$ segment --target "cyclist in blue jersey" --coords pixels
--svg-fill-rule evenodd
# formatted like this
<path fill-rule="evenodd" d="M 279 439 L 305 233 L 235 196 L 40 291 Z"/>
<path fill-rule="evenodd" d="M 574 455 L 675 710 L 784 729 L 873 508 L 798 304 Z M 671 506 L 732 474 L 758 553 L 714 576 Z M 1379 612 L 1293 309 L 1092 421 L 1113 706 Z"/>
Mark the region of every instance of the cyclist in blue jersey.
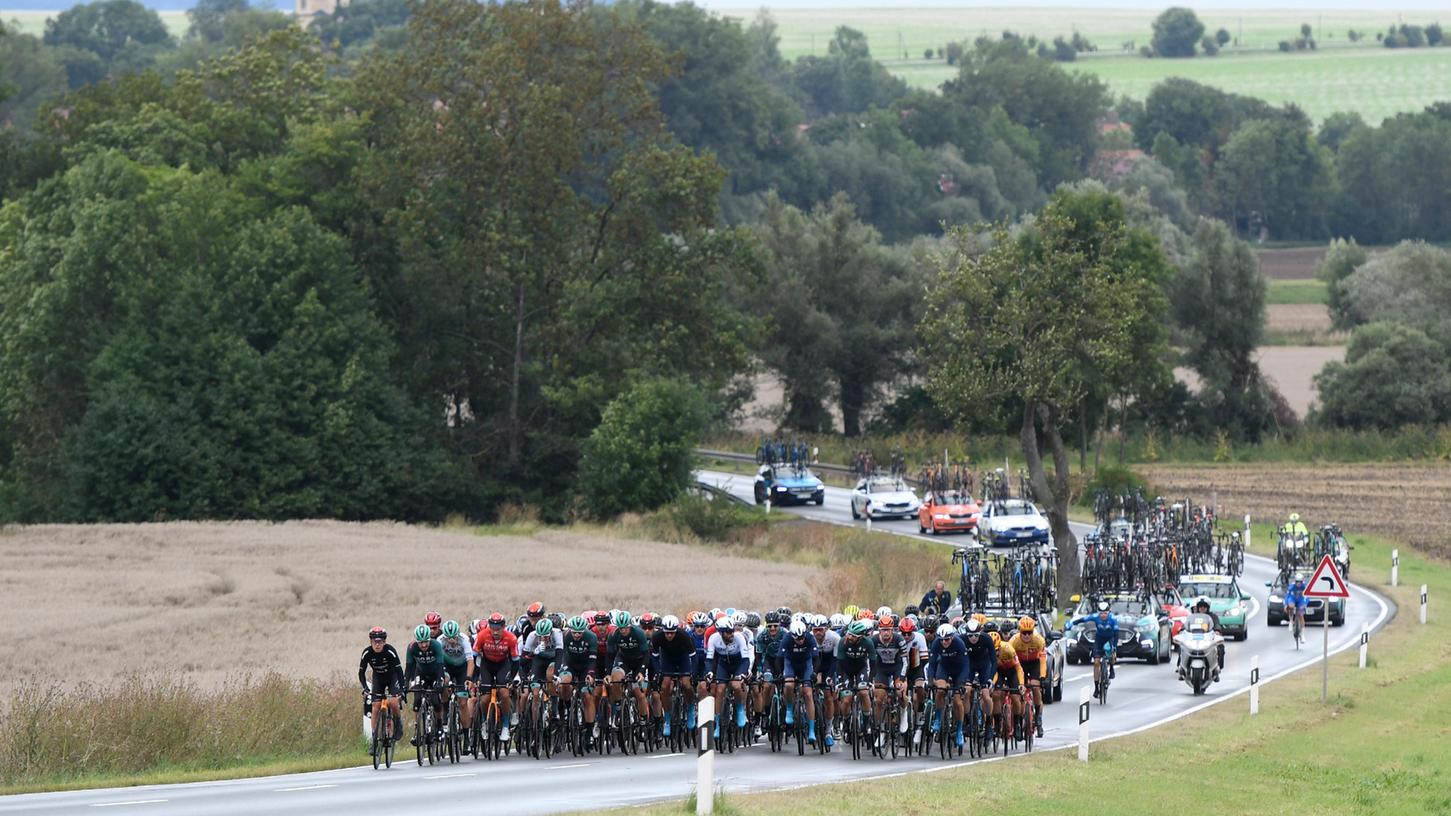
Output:
<path fill-rule="evenodd" d="M 1071 621 L 1069 627 L 1091 623 L 1095 626 L 1095 637 L 1092 651 L 1095 683 L 1099 682 L 1102 663 L 1107 662 L 1110 680 L 1116 677 L 1113 663 L 1118 637 L 1118 626 L 1115 618 L 1110 611 L 1110 604 L 1106 601 L 1099 601 L 1097 605 L 1097 614 L 1082 616 Z"/>
<path fill-rule="evenodd" d="M 780 645 L 786 704 L 785 717 L 787 726 L 794 724 L 797 683 L 804 687 L 805 712 L 808 719 L 808 742 L 816 744 L 814 695 L 811 690 L 814 668 L 818 658 L 818 645 L 805 623 L 798 620 L 791 623 L 789 630 Z"/>
<path fill-rule="evenodd" d="M 1283 604 L 1287 619 L 1297 619 L 1302 632 L 1305 624 L 1304 614 L 1308 605 L 1308 599 L 1305 595 L 1306 585 L 1302 578 L 1296 578 L 1290 583 L 1285 592 Z"/>

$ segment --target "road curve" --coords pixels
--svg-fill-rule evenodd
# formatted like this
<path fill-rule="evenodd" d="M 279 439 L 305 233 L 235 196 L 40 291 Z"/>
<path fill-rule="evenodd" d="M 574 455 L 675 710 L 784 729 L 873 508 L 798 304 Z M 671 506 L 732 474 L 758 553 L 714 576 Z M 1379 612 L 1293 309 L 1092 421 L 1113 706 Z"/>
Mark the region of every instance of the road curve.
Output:
<path fill-rule="evenodd" d="M 690 795 L 695 781 L 695 755 L 679 755 L 590 758 L 558 757 L 544 762 L 513 757 L 501 762 L 472 761 L 419 768 L 411 759 L 383 772 L 364 767 L 303 774 L 212 782 L 20 795 L 0 798 L 0 813 L 61 814 L 106 812 L 224 816 L 260 813 L 311 815 L 371 809 L 399 812 L 420 804 L 479 803 L 507 814 L 540 814 L 620 806 Z M 1262 680 L 1269 681 L 1319 661 L 1320 630 L 1311 625 L 1305 649 L 1296 652 L 1284 627 L 1268 629 L 1263 612 L 1264 584 L 1275 572 L 1272 561 L 1251 555 L 1242 582 L 1256 598 L 1248 641 L 1228 644 L 1225 678 L 1204 697 L 1195 697 L 1168 665 L 1122 664 L 1107 707 L 1092 706 L 1091 728 L 1095 741 L 1160 725 L 1247 691 L 1251 656 L 1259 655 Z M 717 782 L 731 792 L 777 789 L 970 764 L 937 759 L 851 760 L 848 752 L 776 756 L 761 744 L 716 761 Z M 1077 733 L 1076 707 L 1070 703 L 1092 676 L 1089 667 L 1069 666 L 1065 679 L 1064 703 L 1045 707 L 1045 737 L 1035 743 L 1038 751 L 1073 746 Z M 1357 643 L 1362 622 L 1378 629 L 1394 612 L 1387 600 L 1363 587 L 1352 584 L 1346 626 L 1331 629 L 1331 651 L 1348 649 Z M 833 524 L 861 524 L 850 519 L 847 490 L 828 486 L 824 506 L 777 509 Z M 749 498 L 752 477 L 706 471 L 700 478 Z M 875 530 L 957 545 L 960 539 L 917 536 L 915 521 L 875 522 Z"/>

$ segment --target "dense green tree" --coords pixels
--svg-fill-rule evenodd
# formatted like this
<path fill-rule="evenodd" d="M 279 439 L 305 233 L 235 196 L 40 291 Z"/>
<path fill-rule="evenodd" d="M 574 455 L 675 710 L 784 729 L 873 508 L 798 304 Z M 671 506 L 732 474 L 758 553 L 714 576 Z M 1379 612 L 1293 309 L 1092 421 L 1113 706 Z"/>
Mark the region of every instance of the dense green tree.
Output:
<path fill-rule="evenodd" d="M 1354 327 L 1356 319 L 1352 314 L 1346 291 L 1343 284 L 1347 278 L 1368 260 L 1367 251 L 1352 239 L 1334 239 L 1317 269 L 1317 276 L 1326 286 L 1328 293 L 1328 307 L 1333 326 L 1337 329 L 1348 330 Z"/>
<path fill-rule="evenodd" d="M 668 380 L 642 381 L 613 400 L 604 410 L 600 423 L 583 443 L 580 463 L 579 494 L 587 511 L 596 518 L 610 518 L 624 512 L 656 509 L 680 496 L 693 481 L 694 451 L 704 431 L 709 414 L 704 396 L 693 383 Z"/>
<path fill-rule="evenodd" d="M 1446 324 L 1446 316 L 1451 310 L 1451 252 L 1425 243 L 1408 241 L 1376 255 L 1356 266 L 1350 274 L 1340 280 L 1337 289 L 1344 305 L 1341 322 L 1350 326 L 1376 322 L 1399 322 L 1425 330 L 1435 339 L 1442 341 L 1451 340 L 1451 327 Z"/>
<path fill-rule="evenodd" d="M 43 41 L 49 46 L 70 46 L 94 53 L 107 65 L 127 56 L 127 52 L 143 51 L 150 47 L 170 47 L 175 43 L 158 14 L 135 0 L 98 0 L 77 5 L 47 21 Z"/>
<path fill-rule="evenodd" d="M 1306 123 L 1285 118 L 1250 121 L 1241 126 L 1225 145 L 1214 168 L 1220 214 L 1240 229 L 1256 221 L 1264 225 L 1270 236 L 1278 238 L 1323 238 L 1327 229 L 1326 202 L 1332 199 L 1331 156 L 1315 142 Z"/>
<path fill-rule="evenodd" d="M 1441 241 L 1451 239 L 1451 149 L 1451 119 L 1431 107 L 1422 113 L 1398 115 L 1384 121 L 1379 128 L 1354 129 L 1344 138 L 1337 153 L 1336 166 L 1341 199 L 1334 209 L 1339 220 L 1334 228 L 1341 234 L 1354 236 L 1363 243 L 1387 243 L 1405 239 Z"/>
<path fill-rule="evenodd" d="M 1314 378 L 1320 401 L 1314 418 L 1328 425 L 1358 429 L 1391 429 L 1408 424 L 1433 424 L 1451 421 L 1451 367 L 1444 343 L 1438 342 L 1418 328 L 1391 322 L 1375 322 L 1357 329 L 1350 340 L 1344 362 L 1331 362 Z"/>
<path fill-rule="evenodd" d="M 1205 28 L 1193 10 L 1185 7 L 1171 7 L 1160 14 L 1153 22 L 1152 48 L 1157 55 L 1165 57 L 1191 57 L 1195 55 L 1195 48 L 1204 36 Z"/>
<path fill-rule="evenodd" d="M 1064 436 L 1073 411 L 1095 388 L 1119 392 L 1141 377 L 1144 368 L 1165 367 L 1163 345 L 1166 303 L 1162 290 L 1169 270 L 1152 236 L 1127 226 L 1122 201 L 1110 193 L 1060 191 L 1038 217 L 1014 235 L 1004 226 L 994 231 L 984 248 L 983 236 L 966 229 L 954 230 L 920 330 L 933 398 L 948 412 L 964 419 L 1010 395 L 1023 400 L 1019 435 L 1035 492 L 1047 509 L 1060 564 L 1060 593 L 1065 596 L 1077 588 L 1079 573 L 1077 542 L 1067 522 L 1070 467 Z M 1053 465 L 1051 482 L 1043 462 L 1045 445 Z"/>
<path fill-rule="evenodd" d="M 353 0 L 345 4 L 341 4 L 330 14 L 318 15 L 308 27 L 328 48 L 344 49 L 369 42 L 385 30 L 404 27 L 411 12 L 407 0 Z"/>
<path fill-rule="evenodd" d="M 800 96 L 804 108 L 812 117 L 843 113 L 860 113 L 875 107 L 884 107 L 907 94 L 906 82 L 892 75 L 886 68 L 872 58 L 866 36 L 854 29 L 842 25 L 836 31 L 824 57 L 808 56 L 799 58 L 792 66 L 790 74 L 792 84 Z"/>
<path fill-rule="evenodd" d="M 251 8 L 249 0 L 197 0 L 196 4 L 186 12 L 190 21 L 187 36 L 214 42 L 220 41 L 225 37 L 226 19 L 231 14 L 249 11 Z"/>
<path fill-rule="evenodd" d="M 782 377 L 788 398 L 786 426 L 807 431 L 825 430 L 830 418 L 823 404 L 834 394 L 848 437 L 860 434 L 865 412 L 880 396 L 884 387 L 910 367 L 915 322 L 919 311 L 921 286 L 912 263 L 903 253 L 881 245 L 876 231 L 859 221 L 847 196 L 839 194 L 807 214 L 769 197 L 757 229 L 766 253 L 773 308 L 769 324 L 769 335 L 761 351 L 764 362 Z"/>
<path fill-rule="evenodd" d="M 68 89 L 68 77 L 65 63 L 56 49 L 45 47 L 37 37 L 11 31 L 0 39 L 0 68 L 3 72 L 4 95 L 0 100 L 0 123 L 14 130 L 29 131 L 43 103 L 54 100 Z"/>

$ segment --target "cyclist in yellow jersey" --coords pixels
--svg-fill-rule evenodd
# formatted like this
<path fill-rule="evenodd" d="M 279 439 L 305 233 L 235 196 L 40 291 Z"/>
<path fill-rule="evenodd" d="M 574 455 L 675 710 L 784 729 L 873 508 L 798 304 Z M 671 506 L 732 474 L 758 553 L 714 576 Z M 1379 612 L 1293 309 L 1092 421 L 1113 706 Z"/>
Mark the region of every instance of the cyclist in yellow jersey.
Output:
<path fill-rule="evenodd" d="M 1004 736 L 1012 737 L 1013 724 L 1021 713 L 1021 699 L 1018 695 L 1024 684 L 1023 670 L 1016 651 L 1009 641 L 1000 637 L 994 638 L 997 643 L 997 671 L 994 695 L 994 716 L 1000 712 L 1005 701 L 1010 706 L 1012 714 L 1007 720 Z M 1006 627 L 1012 627 L 1009 622 Z"/>
<path fill-rule="evenodd" d="M 1040 738 L 1042 735 L 1042 684 L 1046 677 L 1047 663 L 1046 642 L 1042 636 L 1036 632 L 1036 622 L 1032 617 L 1024 616 L 1018 621 L 1018 632 L 1008 641 L 1018 658 L 1033 700 L 1036 728 Z"/>

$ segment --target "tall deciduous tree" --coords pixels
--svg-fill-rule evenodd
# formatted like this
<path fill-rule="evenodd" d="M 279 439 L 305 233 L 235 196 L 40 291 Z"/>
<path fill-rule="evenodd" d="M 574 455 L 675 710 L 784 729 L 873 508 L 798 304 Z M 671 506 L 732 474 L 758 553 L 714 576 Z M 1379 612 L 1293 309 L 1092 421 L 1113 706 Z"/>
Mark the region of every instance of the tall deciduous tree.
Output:
<path fill-rule="evenodd" d="M 1194 57 L 1196 46 L 1204 35 L 1205 27 L 1193 10 L 1185 7 L 1171 7 L 1160 14 L 1153 23 L 1152 47 L 1157 55 L 1165 57 Z"/>
<path fill-rule="evenodd" d="M 1060 191 L 1040 215 L 1015 235 L 1005 226 L 996 229 L 983 249 L 983 237 L 963 228 L 954 231 L 922 324 L 922 352 L 929 367 L 933 397 L 945 410 L 962 417 L 975 405 L 1004 399 L 1005 395 L 1021 399 L 1020 439 L 1036 495 L 1046 505 L 1060 564 L 1059 587 L 1062 598 L 1077 587 L 1079 576 L 1077 542 L 1068 524 L 1069 456 L 1062 437 L 1072 410 L 1095 388 L 1124 389 L 1147 368 L 1162 367 L 1166 303 L 1162 289 L 1169 270 L 1153 237 L 1127 226 L 1121 200 L 1112 194 Z M 1052 463 L 1051 479 L 1044 463 L 1044 446 Z"/>

